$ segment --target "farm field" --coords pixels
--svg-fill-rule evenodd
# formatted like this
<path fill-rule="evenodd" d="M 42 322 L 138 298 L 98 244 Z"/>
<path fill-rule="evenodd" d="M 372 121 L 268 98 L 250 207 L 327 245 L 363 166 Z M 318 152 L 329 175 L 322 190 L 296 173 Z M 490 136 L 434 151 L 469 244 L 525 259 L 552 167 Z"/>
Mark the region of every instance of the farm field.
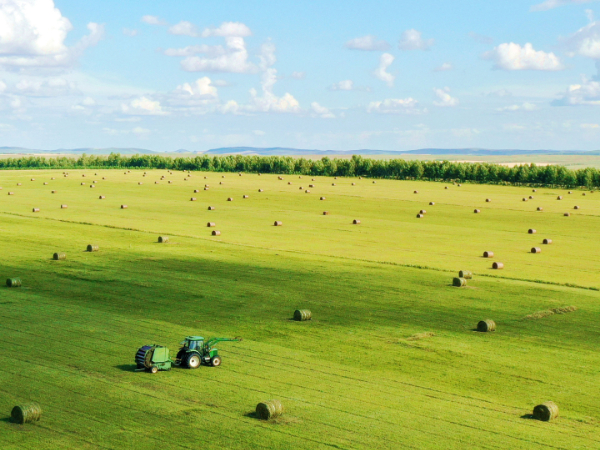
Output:
<path fill-rule="evenodd" d="M 413 449 L 542 449 L 591 449 L 600 447 L 600 353 L 600 277 L 600 243 L 596 237 L 600 222 L 600 193 L 480 185 L 317 177 L 244 174 L 152 171 L 70 170 L 66 179 L 60 171 L 4 171 L 0 173 L 0 276 L 22 278 L 22 288 L 0 287 L 0 393 L 0 448 L 150 448 L 313 449 L 318 448 Z M 152 373 L 134 372 L 134 354 L 141 345 L 157 343 L 175 350 L 186 335 L 244 337 L 242 342 L 220 344 L 223 366 Z M 44 410 L 41 422 L 16 426 L 7 419 L 13 405 L 35 400 Z M 287 413 L 275 422 L 259 421 L 253 414 L 256 403 L 273 398 L 282 400 Z M 560 418 L 549 423 L 529 419 L 533 407 L 550 399 L 560 405 Z M 452 278 L 462 269 L 475 272 L 467 288 L 452 288 Z M 577 311 L 534 319 L 526 316 L 571 304 Z M 494 319 L 498 328 L 493 334 L 473 331 L 482 319 Z M 311 309 L 313 321 L 293 322 L 294 309 Z M 65 261 L 52 261 L 53 252 L 67 252 Z M 98 244 L 100 252 L 85 253 L 87 244 Z M 504 262 L 504 270 L 492 270 L 494 261 Z M 157 236 L 169 236 L 168 244 L 157 244 Z M 494 251 L 494 259 L 482 258 L 483 251 Z"/>

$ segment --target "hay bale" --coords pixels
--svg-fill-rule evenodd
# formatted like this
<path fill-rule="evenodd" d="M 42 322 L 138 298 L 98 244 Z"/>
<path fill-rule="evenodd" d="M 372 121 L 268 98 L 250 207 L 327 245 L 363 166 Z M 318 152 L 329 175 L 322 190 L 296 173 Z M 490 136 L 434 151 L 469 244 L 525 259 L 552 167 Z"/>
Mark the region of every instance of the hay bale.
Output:
<path fill-rule="evenodd" d="M 313 181 L 316 181 L 315 178 L 310 179 Z"/>
<path fill-rule="evenodd" d="M 215 207 L 213 206 L 208 206 L 208 210 L 215 210 Z"/>
<path fill-rule="evenodd" d="M 226 200 L 230 202 L 233 201 L 233 198 L 230 197 Z"/>
<path fill-rule="evenodd" d="M 165 236 L 159 236 L 158 239 L 158 243 L 167 243 L 169 241 L 169 237 Z"/>
<path fill-rule="evenodd" d="M 289 182 L 286 184 L 291 185 L 292 185 L 292 182 Z"/>
<path fill-rule="evenodd" d="M 555 419 L 559 417 L 559 409 L 557 405 L 553 401 L 549 401 L 542 404 L 535 406 L 533 410 L 533 417 L 539 420 L 544 421 L 550 421 Z"/>
<path fill-rule="evenodd" d="M 456 186 L 461 187 L 462 185 L 460 183 Z"/>
<path fill-rule="evenodd" d="M 416 218 L 423 218 L 424 216 L 424 215 L 419 213 L 419 214 L 416 215 Z"/>
<path fill-rule="evenodd" d="M 566 212 L 568 213 L 564 213 L 564 216 L 569 217 L 570 215 L 570 213 Z"/>
<path fill-rule="evenodd" d="M 11 418 L 12 422 L 20 424 L 30 423 L 41 420 L 42 411 L 41 407 L 35 403 L 29 403 L 31 404 L 18 405 L 13 408 L 11 412 Z"/>
<path fill-rule="evenodd" d="M 323 211 L 323 215 L 329 215 L 329 212 L 327 211 Z"/>
<path fill-rule="evenodd" d="M 478 322 L 477 327 L 477 331 L 482 332 L 489 332 L 496 331 L 496 325 L 494 321 L 490 319 L 486 319 L 488 320 L 483 320 Z"/>
<path fill-rule="evenodd" d="M 534 248 L 531 248 L 531 253 L 536 253 L 534 254 L 541 253 L 541 248 L 536 247 L 532 247 Z"/>
<path fill-rule="evenodd" d="M 528 234 L 535 234 L 538 232 L 534 229 L 529 229 L 528 232 Z"/>
<path fill-rule="evenodd" d="M 548 244 L 552 244 L 552 240 L 550 239 L 544 239 L 543 242 L 543 244 L 550 245 Z"/>
<path fill-rule="evenodd" d="M 61 204 L 61 209 L 67 209 L 68 207 L 69 206 L 65 204 Z"/>
<path fill-rule="evenodd" d="M 270 400 L 270 401 L 258 403 L 256 407 L 256 415 L 262 420 L 267 420 L 274 419 L 282 415 L 284 411 L 281 402 L 278 400 Z"/>
<path fill-rule="evenodd" d="M 207 227 L 215 227 L 216 225 L 216 224 L 212 222 L 208 222 L 207 225 Z"/>
<path fill-rule="evenodd" d="M 105 196 L 104 195 L 100 195 L 99 198 L 100 199 L 105 199 Z"/>
<path fill-rule="evenodd" d="M 85 182 L 81 182 L 81 184 L 82 186 L 86 184 Z"/>
<path fill-rule="evenodd" d="M 582 193 L 582 196 L 586 196 L 586 193 Z"/>
<path fill-rule="evenodd" d="M 303 176 L 298 176 L 299 179 L 303 178 L 301 177 Z"/>
<path fill-rule="evenodd" d="M 299 190 L 303 190 L 304 189 L 301 185 L 299 188 Z"/>
<path fill-rule="evenodd" d="M 263 192 L 263 189 L 258 189 L 258 192 Z"/>
<path fill-rule="evenodd" d="M 213 230 L 211 234 L 213 236 L 220 236 L 221 234 L 221 232 L 216 230 Z"/>
<path fill-rule="evenodd" d="M 537 211 L 543 211 L 543 208 L 541 207 L 537 207 Z"/>
<path fill-rule="evenodd" d="M 494 262 L 492 266 L 493 269 L 495 269 L 499 270 L 504 268 L 504 264 L 501 262 Z"/>
<path fill-rule="evenodd" d="M 65 260 L 66 258 L 66 253 L 62 252 L 58 252 L 53 254 L 53 259 L 56 260 Z"/>
<path fill-rule="evenodd" d="M 190 201 L 195 201 L 198 199 L 196 197 L 192 197 L 191 196 Z"/>
<path fill-rule="evenodd" d="M 92 184 L 88 187 L 92 188 L 95 188 L 95 185 Z"/>
<path fill-rule="evenodd" d="M 14 195 L 14 192 L 8 192 L 8 195 Z"/>
<path fill-rule="evenodd" d="M 106 180 L 106 177 L 102 177 L 102 180 Z"/>
<path fill-rule="evenodd" d="M 446 191 L 448 188 L 448 186 L 445 186 Z"/>
<path fill-rule="evenodd" d="M 418 191 L 416 190 L 415 189 L 414 194 L 418 194 Z"/>
<path fill-rule="evenodd" d="M 360 220 L 355 219 L 354 221 L 353 219 L 353 224 L 360 224 L 361 223 Z"/>
<path fill-rule="evenodd" d="M 281 226 L 283 225 L 282 221 L 275 221 L 274 224 L 274 226 Z"/>
<path fill-rule="evenodd" d="M 522 200 L 523 202 L 527 202 L 529 200 L 527 198 L 523 197 Z"/>
<path fill-rule="evenodd" d="M 198 193 L 201 191 L 198 189 L 194 189 L 193 193 L 194 191 L 194 193 Z"/>
<path fill-rule="evenodd" d="M 460 270 L 462 271 L 459 271 L 459 277 L 462 278 L 468 279 L 472 279 L 473 275 L 471 271 L 464 270 Z"/>
<path fill-rule="evenodd" d="M 202 189 L 206 191 L 209 190 L 209 187 L 207 186 Z"/>
<path fill-rule="evenodd" d="M 494 253 L 491 251 L 484 251 L 483 253 L 483 257 L 486 258 L 490 258 L 494 256 Z"/>
<path fill-rule="evenodd" d="M 336 186 L 336 184 L 334 183 L 332 183 L 332 186 Z"/>
<path fill-rule="evenodd" d="M 313 188 L 316 186 L 313 184 L 309 184 L 309 188 Z"/>
<path fill-rule="evenodd" d="M 460 277 L 456 277 L 454 278 L 453 279 L 453 286 L 458 287 L 462 287 L 467 286 L 467 280 L 464 278 Z"/>
<path fill-rule="evenodd" d="M 486 202 L 490 203 L 488 202 L 491 202 L 491 200 L 492 199 L 488 198 L 487 197 Z"/>
<path fill-rule="evenodd" d="M 283 177 L 279 176 L 278 175 L 278 180 L 283 180 Z"/>
<path fill-rule="evenodd" d="M 477 214 L 481 212 L 482 211 L 478 209 L 474 209 L 474 213 Z"/>
<path fill-rule="evenodd" d="M 95 252 L 99 251 L 99 246 L 97 245 L 89 244 L 87 247 L 87 252 Z"/>
<path fill-rule="evenodd" d="M 308 190 L 305 190 L 305 193 L 310 193 L 310 190 L 306 189 Z"/>
<path fill-rule="evenodd" d="M 537 190 L 536 189 L 532 189 L 532 192 L 537 192 Z"/>
<path fill-rule="evenodd" d="M 159 181 L 155 181 L 154 184 L 159 184 Z"/>
<path fill-rule="evenodd" d="M 143 182 L 138 182 L 138 185 L 143 185 Z"/>
<path fill-rule="evenodd" d="M 580 209 L 580 207 L 576 205 L 575 207 L 574 205 L 574 209 L 576 210 Z"/>
<path fill-rule="evenodd" d="M 568 191 L 568 194 L 572 194 L 572 191 Z"/>
<path fill-rule="evenodd" d="M 435 205 L 435 202 L 429 202 L 429 205 Z"/>
<path fill-rule="evenodd" d="M 426 210 L 420 210 L 420 214 L 426 214 Z"/>
<path fill-rule="evenodd" d="M 129 207 L 127 205 L 123 204 L 119 207 L 122 209 L 126 209 Z"/>
<path fill-rule="evenodd" d="M 558 200 L 562 200 L 563 197 L 562 196 L 558 196 L 557 199 Z"/>
<path fill-rule="evenodd" d="M 376 184 L 376 181 L 371 182 L 374 184 Z"/>
<path fill-rule="evenodd" d="M 6 282 L 7 287 L 21 287 L 21 279 L 19 278 L 8 278 Z"/>
<path fill-rule="evenodd" d="M 38 208 L 34 208 L 33 207 L 32 212 L 40 212 L 40 209 Z"/>
<path fill-rule="evenodd" d="M 51 177 L 51 180 L 55 180 L 55 177 Z"/>
<path fill-rule="evenodd" d="M 42 183 L 45 185 L 46 185 L 50 184 L 47 182 Z"/>
<path fill-rule="evenodd" d="M 350 184 L 353 186 L 355 186 L 355 183 L 353 182 Z"/>
<path fill-rule="evenodd" d="M 172 184 L 172 181 L 170 180 L 169 179 L 168 184 Z"/>
<path fill-rule="evenodd" d="M 327 199 L 324 197 L 320 197 L 320 201 L 321 200 L 323 201 Z"/>
<path fill-rule="evenodd" d="M 307 321 L 312 319 L 312 315 L 310 310 L 296 310 L 294 313 L 294 320 L 299 321 Z"/>

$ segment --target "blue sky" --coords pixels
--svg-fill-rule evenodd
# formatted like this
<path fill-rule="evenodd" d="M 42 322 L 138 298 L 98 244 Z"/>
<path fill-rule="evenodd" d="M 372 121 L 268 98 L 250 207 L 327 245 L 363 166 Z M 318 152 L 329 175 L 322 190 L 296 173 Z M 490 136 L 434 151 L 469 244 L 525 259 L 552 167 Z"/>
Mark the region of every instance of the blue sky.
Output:
<path fill-rule="evenodd" d="M 286 147 L 347 150 L 363 148 L 397 150 L 435 147 L 440 148 L 600 149 L 600 19 L 599 0 L 466 1 L 284 1 L 167 2 L 149 1 L 0 0 L 0 145 L 46 149 L 84 147 L 140 147 L 164 152 L 183 148 L 196 152 L 224 146 Z"/>

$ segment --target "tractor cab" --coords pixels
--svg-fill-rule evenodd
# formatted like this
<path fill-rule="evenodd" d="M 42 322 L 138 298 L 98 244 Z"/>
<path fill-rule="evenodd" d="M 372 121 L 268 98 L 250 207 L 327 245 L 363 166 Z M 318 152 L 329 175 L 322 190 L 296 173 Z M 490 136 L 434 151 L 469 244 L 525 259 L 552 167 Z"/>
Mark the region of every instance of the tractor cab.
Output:
<path fill-rule="evenodd" d="M 199 336 L 187 336 L 184 341 L 180 343 L 183 346 L 182 349 L 199 351 L 199 353 L 202 349 L 204 341 L 204 338 Z"/>

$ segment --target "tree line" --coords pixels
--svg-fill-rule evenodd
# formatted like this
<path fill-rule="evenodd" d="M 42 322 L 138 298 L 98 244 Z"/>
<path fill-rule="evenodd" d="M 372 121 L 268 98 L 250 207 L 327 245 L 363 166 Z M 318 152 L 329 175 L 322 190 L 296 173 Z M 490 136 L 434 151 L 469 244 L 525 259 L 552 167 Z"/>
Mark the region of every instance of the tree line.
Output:
<path fill-rule="evenodd" d="M 190 157 L 174 157 L 155 155 L 141 155 L 123 156 L 117 153 L 112 153 L 107 156 L 92 156 L 84 154 L 78 158 L 70 157 L 47 157 L 35 156 L 0 159 L 0 169 L 126 169 L 158 169 L 230 172 L 262 173 L 352 177 L 357 176 L 376 178 L 467 182 L 497 184 L 545 186 L 550 187 L 585 187 L 589 189 L 600 187 L 600 170 L 593 168 L 586 168 L 571 170 L 559 165 L 538 166 L 534 164 L 528 164 L 511 167 L 497 164 L 478 162 L 471 163 L 447 161 L 426 161 L 394 159 L 371 159 L 356 155 L 351 158 L 334 158 L 324 157 L 316 160 L 286 156 L 257 156 L 237 155 L 217 156 L 201 155 Z"/>

